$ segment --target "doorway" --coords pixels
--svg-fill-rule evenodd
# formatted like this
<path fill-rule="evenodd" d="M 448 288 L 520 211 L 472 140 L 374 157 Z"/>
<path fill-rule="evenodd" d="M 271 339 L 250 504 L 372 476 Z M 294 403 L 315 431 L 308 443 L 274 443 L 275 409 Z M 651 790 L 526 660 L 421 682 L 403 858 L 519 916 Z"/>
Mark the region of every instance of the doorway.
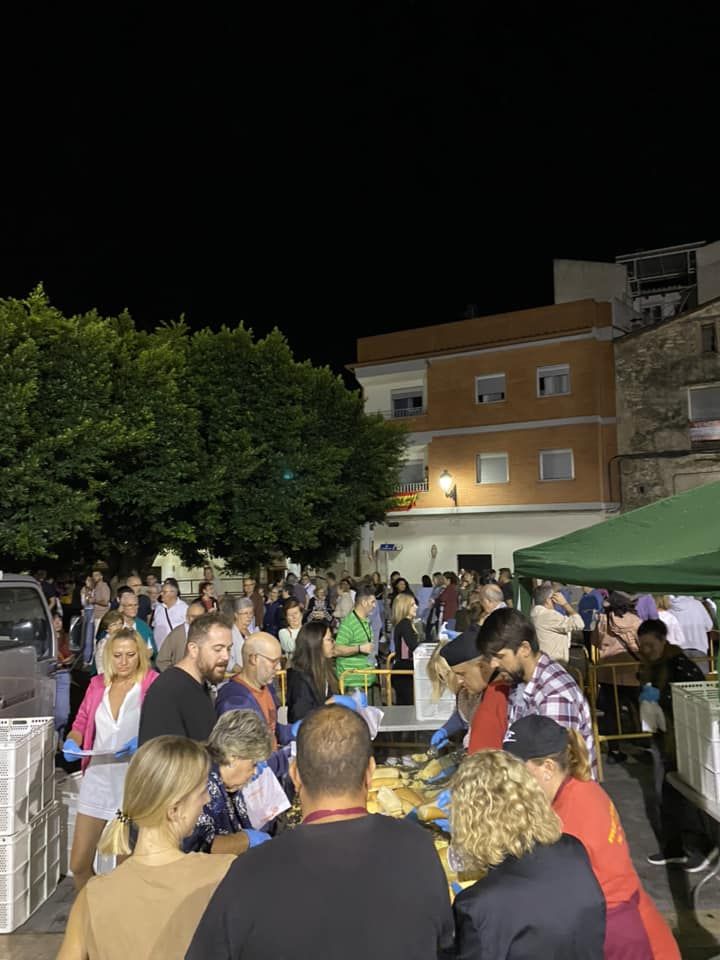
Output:
<path fill-rule="evenodd" d="M 476 571 L 481 577 L 484 571 L 492 568 L 492 555 L 484 554 L 473 554 L 471 555 L 457 555 L 457 571 L 464 570 L 471 570 Z"/>

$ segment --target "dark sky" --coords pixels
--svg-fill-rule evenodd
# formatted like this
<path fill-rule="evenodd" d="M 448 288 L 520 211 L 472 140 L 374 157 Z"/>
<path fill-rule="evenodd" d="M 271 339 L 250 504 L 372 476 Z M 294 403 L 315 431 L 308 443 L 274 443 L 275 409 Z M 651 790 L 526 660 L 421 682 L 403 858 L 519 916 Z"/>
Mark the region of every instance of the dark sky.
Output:
<path fill-rule="evenodd" d="M 265 5 L 252 13 L 199 4 L 184 14 L 178 5 L 56 5 L 5 37 L 5 61 L 0 296 L 21 296 L 42 279 L 53 301 L 65 311 L 128 309 L 143 327 L 184 312 L 195 327 L 243 320 L 261 334 L 276 324 L 286 331 L 297 355 L 340 366 L 352 360 L 357 335 L 459 319 L 468 303 L 487 313 L 552 302 L 552 257 L 612 259 L 616 253 L 679 242 L 720 239 L 717 143 L 717 15 L 689 4 L 661 17 L 649 4 L 581 4 L 560 14 L 550 5 L 423 3 L 334 4 L 330 12 L 303 5 Z"/>

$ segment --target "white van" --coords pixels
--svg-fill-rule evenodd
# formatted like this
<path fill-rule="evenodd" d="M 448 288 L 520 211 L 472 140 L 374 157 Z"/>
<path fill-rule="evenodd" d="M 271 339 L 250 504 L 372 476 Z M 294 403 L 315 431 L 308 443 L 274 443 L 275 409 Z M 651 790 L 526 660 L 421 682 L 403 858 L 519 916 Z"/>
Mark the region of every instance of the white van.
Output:
<path fill-rule="evenodd" d="M 38 582 L 29 576 L 0 572 L 0 718 L 44 716 L 49 717 L 54 715 L 55 693 L 56 643 L 48 604 Z"/>

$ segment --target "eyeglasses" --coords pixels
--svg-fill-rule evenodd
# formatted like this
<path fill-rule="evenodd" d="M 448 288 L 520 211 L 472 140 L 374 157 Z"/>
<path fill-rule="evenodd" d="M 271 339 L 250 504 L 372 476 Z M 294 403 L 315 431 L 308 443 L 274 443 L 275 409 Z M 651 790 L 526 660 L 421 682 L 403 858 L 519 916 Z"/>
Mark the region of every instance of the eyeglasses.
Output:
<path fill-rule="evenodd" d="M 258 652 L 254 655 L 261 657 L 271 663 L 273 667 L 281 665 L 282 660 L 282 656 L 274 659 L 267 656 Z"/>

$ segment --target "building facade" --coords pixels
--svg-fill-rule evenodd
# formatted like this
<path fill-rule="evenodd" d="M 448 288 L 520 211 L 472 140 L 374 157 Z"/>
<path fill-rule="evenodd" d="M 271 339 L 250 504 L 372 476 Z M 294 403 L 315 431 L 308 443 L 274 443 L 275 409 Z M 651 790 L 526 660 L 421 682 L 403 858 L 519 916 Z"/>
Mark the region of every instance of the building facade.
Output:
<path fill-rule="evenodd" d="M 397 568 L 414 581 L 433 570 L 511 566 L 513 551 L 603 520 L 618 507 L 611 497 L 609 467 L 616 455 L 615 393 L 612 335 L 613 305 L 586 300 L 363 338 L 357 343 L 357 362 L 351 367 L 364 392 L 366 410 L 407 424 L 408 438 L 405 465 L 395 510 L 387 515 L 388 525 L 376 525 L 369 548 L 364 551 L 365 568 Z M 455 498 L 446 497 L 439 478 L 451 474 Z M 396 549 L 379 550 L 382 544 Z"/>
<path fill-rule="evenodd" d="M 615 340 L 618 422 L 618 456 L 613 471 L 614 483 L 624 511 L 720 478 L 720 303 L 719 299 L 654 326 L 641 329 Z"/>

